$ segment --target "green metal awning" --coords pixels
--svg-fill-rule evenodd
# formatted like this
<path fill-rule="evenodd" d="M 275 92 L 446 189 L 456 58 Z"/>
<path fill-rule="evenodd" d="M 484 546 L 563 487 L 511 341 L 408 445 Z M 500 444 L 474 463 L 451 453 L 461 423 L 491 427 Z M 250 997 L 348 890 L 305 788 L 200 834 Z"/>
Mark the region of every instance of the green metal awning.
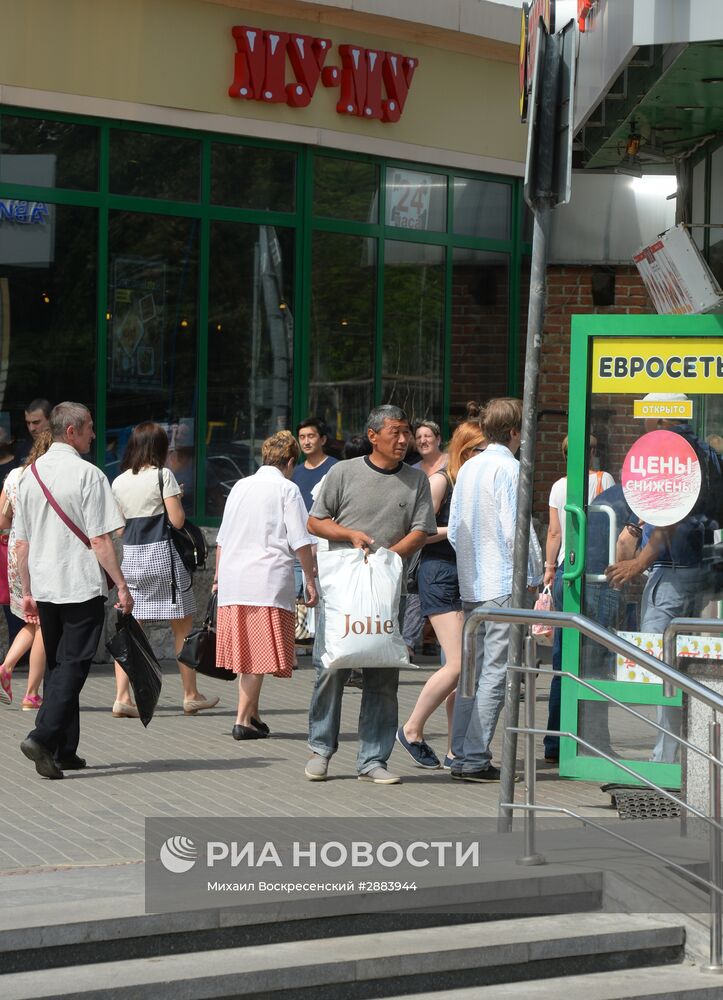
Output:
<path fill-rule="evenodd" d="M 723 132 L 723 40 L 671 46 L 658 46 L 641 49 L 613 84 L 601 104 L 578 136 L 582 148 L 581 165 L 588 169 L 617 167 L 625 156 L 627 141 L 633 132 L 641 137 L 639 158 L 646 173 L 669 168 L 675 157 L 691 152 L 698 145 Z"/>

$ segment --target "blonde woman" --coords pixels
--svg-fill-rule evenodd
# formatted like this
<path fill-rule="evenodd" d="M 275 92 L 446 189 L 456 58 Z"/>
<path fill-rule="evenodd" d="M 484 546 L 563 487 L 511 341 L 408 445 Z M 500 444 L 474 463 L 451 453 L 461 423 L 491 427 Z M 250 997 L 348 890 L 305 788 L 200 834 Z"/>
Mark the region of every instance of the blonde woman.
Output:
<path fill-rule="evenodd" d="M 439 425 L 431 420 L 421 420 L 415 424 L 414 441 L 417 452 L 420 456 L 420 461 L 413 466 L 420 469 L 429 477 L 445 468 L 448 460 L 447 454 L 441 449 L 441 433 Z"/>
<path fill-rule="evenodd" d="M 294 558 L 299 558 L 307 587 L 306 606 L 317 605 L 312 540 L 306 528 L 308 515 L 298 486 L 290 481 L 301 450 L 290 431 L 281 431 L 268 438 L 262 445 L 262 466 L 255 474 L 236 483 L 226 502 L 222 523 L 218 533 L 215 588 L 218 594 L 217 639 L 217 663 L 239 674 L 239 697 L 237 718 L 232 733 L 235 740 L 258 739 L 269 735 L 268 726 L 260 719 L 259 700 L 263 680 L 266 675 L 291 678 L 295 657 L 295 597 Z"/>
<path fill-rule="evenodd" d="M 447 538 L 447 527 L 453 488 L 460 469 L 465 462 L 485 450 L 486 440 L 478 419 L 463 421 L 456 429 L 448 446 L 448 461 L 446 469 L 434 473 L 429 477 L 438 530 L 437 534 L 428 538 L 422 551 L 418 575 L 418 587 L 422 615 L 429 618 L 444 653 L 444 663 L 427 681 L 408 720 L 397 730 L 396 739 L 418 766 L 430 769 L 440 768 L 440 759 L 424 738 L 425 724 L 434 711 L 445 701 L 448 723 L 448 744 L 444 767 L 451 767 L 451 725 L 456 689 L 460 674 L 463 625 L 464 621 L 458 583 L 455 552 Z"/>
<path fill-rule="evenodd" d="M 13 670 L 24 655 L 30 650 L 27 688 L 21 703 L 22 711 L 37 711 L 43 703 L 39 692 L 46 668 L 46 658 L 40 626 L 26 621 L 7 651 L 4 663 L 0 667 L 0 702 L 12 703 L 12 690 L 11 681 Z M 18 571 L 14 525 L 14 516 L 17 499 L 18 484 L 29 466 L 48 451 L 52 443 L 52 436 L 49 430 L 42 430 L 37 436 L 23 467 L 11 470 L 7 475 L 0 497 L 0 529 L 10 529 L 8 544 L 8 580 L 10 595 L 10 608 L 13 614 L 24 621 L 22 587 Z"/>

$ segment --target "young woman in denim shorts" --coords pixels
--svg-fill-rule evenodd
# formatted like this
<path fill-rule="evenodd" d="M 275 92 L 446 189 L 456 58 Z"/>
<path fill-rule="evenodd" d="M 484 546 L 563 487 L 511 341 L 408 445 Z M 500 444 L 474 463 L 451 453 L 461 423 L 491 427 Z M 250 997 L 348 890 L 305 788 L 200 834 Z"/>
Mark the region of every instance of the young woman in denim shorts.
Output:
<path fill-rule="evenodd" d="M 427 681 L 409 718 L 397 731 L 397 741 L 419 766 L 435 770 L 441 766 L 439 757 L 424 739 L 424 726 L 435 710 L 445 701 L 448 721 L 448 744 L 443 766 L 448 769 L 452 761 L 449 744 L 455 693 L 460 674 L 463 618 L 458 582 L 455 552 L 447 538 L 447 526 L 454 483 L 462 465 L 486 448 L 486 439 L 478 419 L 471 418 L 461 423 L 456 429 L 449 444 L 447 468 L 433 474 L 429 479 L 439 533 L 430 537 L 422 550 L 418 576 L 418 587 L 422 615 L 429 618 L 443 651 L 443 664 Z"/>

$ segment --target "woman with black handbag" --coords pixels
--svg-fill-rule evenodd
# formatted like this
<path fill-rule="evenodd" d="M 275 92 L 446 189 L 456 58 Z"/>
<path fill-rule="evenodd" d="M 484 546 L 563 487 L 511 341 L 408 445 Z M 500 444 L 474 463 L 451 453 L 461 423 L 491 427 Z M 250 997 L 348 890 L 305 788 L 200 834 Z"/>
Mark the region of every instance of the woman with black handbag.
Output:
<path fill-rule="evenodd" d="M 185 636 L 190 632 L 196 607 L 191 577 L 172 541 L 169 524 L 178 530 L 184 526 L 185 516 L 181 501 L 182 490 L 171 471 L 165 467 L 169 443 L 165 430 L 156 422 L 144 422 L 135 427 L 128 442 L 122 462 L 123 472 L 112 483 L 113 494 L 126 521 L 123 539 L 123 572 L 134 600 L 134 615 L 138 621 L 168 620 L 173 631 L 176 654 L 180 653 Z M 178 661 L 184 692 L 183 702 L 184 714 L 190 715 L 215 706 L 219 698 L 207 699 L 198 691 L 195 670 Z M 132 702 L 128 677 L 116 663 L 116 697 L 113 708 L 114 717 L 137 717 L 138 713 Z"/>

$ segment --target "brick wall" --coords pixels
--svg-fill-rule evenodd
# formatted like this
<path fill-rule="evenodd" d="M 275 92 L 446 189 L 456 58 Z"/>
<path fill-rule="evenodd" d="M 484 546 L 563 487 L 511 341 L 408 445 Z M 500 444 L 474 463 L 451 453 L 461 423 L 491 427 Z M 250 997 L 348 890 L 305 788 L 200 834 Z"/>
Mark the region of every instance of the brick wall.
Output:
<path fill-rule="evenodd" d="M 464 263 L 455 262 L 453 273 L 452 306 L 452 365 L 450 403 L 450 424 L 452 428 L 465 414 L 465 405 L 469 400 L 478 401 L 505 394 L 507 383 L 508 279 L 508 265 L 498 260 L 502 256 L 473 251 L 468 253 Z M 473 255 L 482 259 L 468 260 Z"/>
<path fill-rule="evenodd" d="M 567 413 L 569 393 L 570 332 L 572 314 L 630 314 L 653 313 L 654 309 L 636 269 L 632 265 L 615 267 L 615 305 L 602 307 L 593 305 L 591 282 L 594 269 L 588 266 L 552 266 L 547 269 L 547 299 L 538 396 L 538 424 L 535 481 L 534 511 L 546 521 L 550 486 L 566 472 L 560 446 L 567 431 Z M 619 479 L 620 468 L 631 439 L 639 435 L 641 428 L 631 421 L 629 402 L 620 407 L 620 397 L 596 397 L 591 423 L 591 430 L 598 437 L 600 465 Z"/>
<path fill-rule="evenodd" d="M 615 266 L 615 293 L 614 306 L 593 306 L 592 283 L 594 267 L 554 265 L 547 269 L 547 300 L 538 395 L 539 412 L 535 477 L 534 512 L 546 523 L 550 486 L 566 472 L 560 446 L 567 431 L 571 317 L 575 314 L 620 314 L 653 313 L 654 309 L 634 266 Z M 484 401 L 507 392 L 508 279 L 506 266 L 491 258 L 454 265 L 452 312 L 452 359 L 450 421 L 452 427 L 464 413 L 466 400 Z M 630 441 L 640 433 L 640 427 L 633 424 L 629 415 L 629 405 L 614 397 L 596 397 L 596 410 L 592 416 L 592 430 L 598 436 L 601 466 L 619 478 L 619 470 Z M 524 379 L 529 273 L 528 268 L 522 275 L 520 291 L 520 386 Z"/>

